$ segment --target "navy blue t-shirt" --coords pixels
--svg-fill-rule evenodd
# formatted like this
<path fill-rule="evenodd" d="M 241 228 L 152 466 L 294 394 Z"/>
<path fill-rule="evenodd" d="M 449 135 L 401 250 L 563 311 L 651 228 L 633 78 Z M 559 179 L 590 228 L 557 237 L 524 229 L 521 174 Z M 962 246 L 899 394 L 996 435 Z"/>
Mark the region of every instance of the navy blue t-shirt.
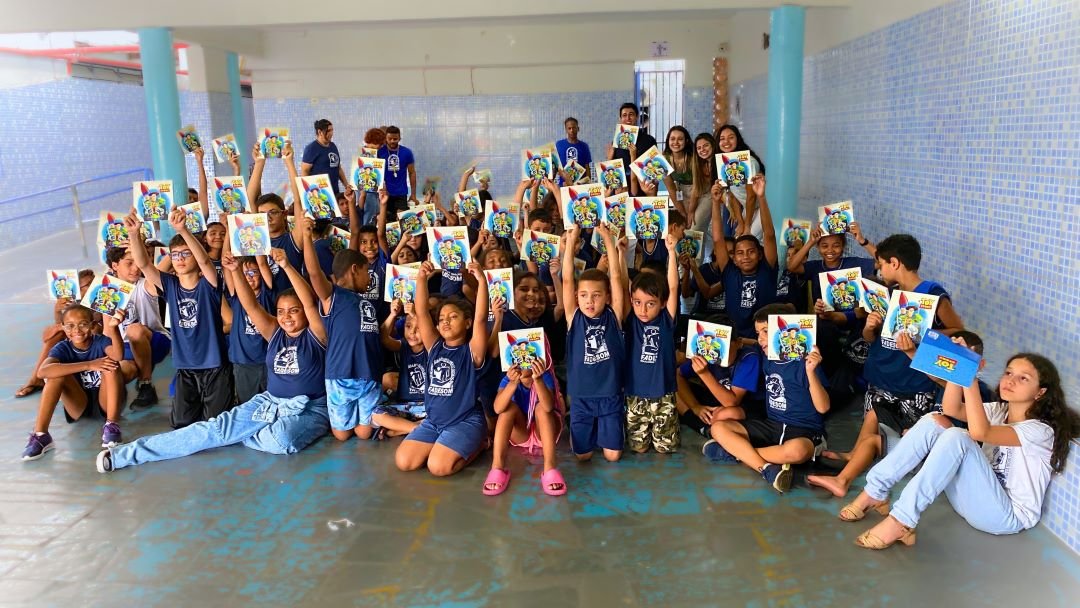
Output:
<path fill-rule="evenodd" d="M 804 360 L 794 360 L 786 362 L 773 361 L 765 359 L 763 363 L 765 383 L 766 411 L 768 419 L 792 426 L 824 432 L 824 416 L 815 409 L 812 400 Z M 826 386 L 826 380 L 822 369 L 819 365 L 814 371 L 819 381 Z"/>
<path fill-rule="evenodd" d="M 628 380 L 626 395 L 651 399 L 656 399 L 675 392 L 675 359 L 674 322 L 667 309 L 663 308 L 654 320 L 648 323 L 643 322 L 632 312 L 625 322 L 625 335 L 628 346 L 626 371 Z"/>
<path fill-rule="evenodd" d="M 510 331 L 534 328 L 540 328 L 544 330 L 550 347 L 550 354 L 553 361 L 559 362 L 564 360 L 566 331 L 560 332 L 556 331 L 559 322 L 555 317 L 550 306 L 532 323 L 528 323 L 512 310 L 504 314 L 501 331 Z"/>
<path fill-rule="evenodd" d="M 760 307 L 776 302 L 777 268 L 770 266 L 763 257 L 755 273 L 750 275 L 744 275 L 731 260 L 722 271 L 722 280 L 726 297 L 727 311 L 735 326 L 738 337 L 753 338 L 757 335 L 754 330 L 753 315 Z"/>
<path fill-rule="evenodd" d="M 645 241 L 640 241 L 639 248 L 642 258 L 642 262 L 662 262 L 666 264 L 669 253 L 663 240 L 658 239 L 653 242 L 652 251 L 646 250 Z"/>
<path fill-rule="evenodd" d="M 183 289 L 178 278 L 173 274 L 161 273 L 160 278 L 171 321 L 173 363 L 176 369 L 201 370 L 223 367 L 227 362 L 227 345 L 222 329 L 221 306 L 221 292 L 207 281 L 205 277 L 200 277 L 194 290 Z"/>
<path fill-rule="evenodd" d="M 325 276 L 329 280 L 333 275 L 333 263 L 335 255 L 331 248 L 331 241 L 327 238 L 312 241 L 318 258 L 320 268 Z"/>
<path fill-rule="evenodd" d="M 329 380 L 344 379 L 360 379 L 381 381 L 383 371 L 383 357 L 375 306 L 354 292 L 334 285 L 329 312 L 320 307 L 320 313 L 324 321 L 328 336 L 326 373 L 325 378 Z"/>
<path fill-rule="evenodd" d="M 291 266 L 303 275 L 305 271 L 303 255 L 295 243 L 290 232 L 286 232 L 281 235 L 271 238 L 271 247 L 283 249 Z M 275 293 L 279 293 L 292 286 L 287 274 L 269 255 L 267 259 L 273 278 L 273 286 Z"/>
<path fill-rule="evenodd" d="M 848 268 L 860 268 L 863 277 L 871 279 L 876 275 L 874 261 L 868 258 L 850 257 L 841 257 L 838 267 L 825 269 L 823 260 L 819 259 L 813 260 L 807 260 L 804 264 L 804 270 L 801 277 L 811 284 L 813 303 L 822 297 L 818 275 L 826 270 L 831 271 Z"/>
<path fill-rule="evenodd" d="M 749 402 L 761 402 L 760 390 L 761 368 L 764 357 L 760 349 L 755 346 L 744 346 L 737 351 L 734 363 L 729 368 L 714 364 L 708 367 L 711 374 L 721 385 L 730 390 L 735 386 L 747 391 L 741 402 L 744 407 Z M 685 378 L 692 378 L 698 376 L 693 369 L 691 361 L 685 360 L 679 369 L 679 374 Z"/>
<path fill-rule="evenodd" d="M 325 396 L 324 370 L 326 354 L 326 349 L 318 340 L 309 327 L 294 337 L 290 337 L 279 327 L 269 342 L 265 360 L 267 368 L 267 389 L 270 394 L 279 398 L 287 399 L 303 395 L 313 399 Z"/>
<path fill-rule="evenodd" d="M 565 137 L 555 143 L 556 149 L 562 165 L 566 166 L 572 159 L 588 170 L 592 161 L 591 154 L 588 144 L 580 140 L 572 145 Z M 638 148 L 642 152 L 645 150 Z"/>
<path fill-rule="evenodd" d="M 335 143 L 331 142 L 326 146 L 321 145 L 317 140 L 308 143 L 303 152 L 302 163 L 311 164 L 310 175 L 328 174 L 332 189 L 336 195 L 342 190 L 339 185 L 340 177 L 340 157 L 338 149 Z"/>
<path fill-rule="evenodd" d="M 383 301 L 383 293 L 386 269 L 388 259 L 385 253 L 380 249 L 377 254 L 375 260 L 369 262 L 367 267 L 369 278 L 367 290 L 359 295 L 363 299 L 373 304 L 376 311 L 376 318 L 380 321 L 384 320 L 389 314 L 389 303 Z"/>
<path fill-rule="evenodd" d="M 719 294 L 707 300 L 698 288 L 696 279 L 692 276 L 690 280 L 692 294 L 693 293 L 697 295 L 693 314 L 712 315 L 726 312 L 726 294 L 722 289 Z M 707 284 L 712 285 L 722 282 L 722 273 L 716 268 L 712 262 L 706 262 L 699 267 L 700 273 Z"/>
<path fill-rule="evenodd" d="M 474 364 L 470 346 L 468 342 L 455 347 L 447 347 L 441 337 L 428 353 L 428 383 L 426 392 L 425 405 L 428 419 L 439 429 L 445 428 L 461 421 L 473 413 L 481 411 L 475 395 L 477 369 Z"/>
<path fill-rule="evenodd" d="M 425 397 L 427 382 L 427 368 L 428 352 L 423 348 L 418 352 L 414 352 L 405 339 L 401 337 L 400 341 L 401 347 L 399 354 L 401 361 L 396 395 L 397 399 L 403 402 L 423 402 Z"/>
<path fill-rule="evenodd" d="M 579 310 L 575 311 L 568 333 L 567 342 L 567 358 L 568 394 L 575 398 L 584 397 L 609 397 L 621 395 L 624 389 L 623 378 L 625 351 L 625 339 L 619 322 L 612 308 L 608 306 L 596 319 L 590 318 Z"/>
<path fill-rule="evenodd" d="M 234 295 L 228 297 L 228 302 L 233 314 L 233 321 L 231 330 L 228 335 L 228 344 L 229 360 L 233 363 L 250 365 L 261 364 L 265 361 L 267 346 L 267 342 L 252 323 L 238 296 Z M 256 299 L 260 306 L 270 314 L 276 315 L 274 296 L 271 290 L 264 285 L 256 295 Z"/>
<path fill-rule="evenodd" d="M 390 196 L 405 196 L 409 195 L 408 166 L 414 164 L 414 156 L 411 150 L 400 144 L 396 150 L 391 150 L 384 144 L 378 151 L 378 158 L 386 159 L 385 180 L 385 185 L 387 192 Z"/>
<path fill-rule="evenodd" d="M 864 376 L 869 384 L 894 394 L 906 395 L 933 392 L 937 385 L 924 373 L 911 369 L 911 359 L 908 355 L 896 348 L 895 341 L 880 336 L 875 340 L 871 341 L 867 358 L 864 368 Z M 913 292 L 936 295 L 942 298 L 950 298 L 948 294 L 941 285 L 931 281 L 924 281 L 914 288 Z M 935 315 L 933 327 L 938 328 L 943 327 Z"/>
<path fill-rule="evenodd" d="M 106 357 L 106 349 L 110 347 L 112 343 L 111 339 L 101 334 L 94 334 L 87 349 L 81 350 L 75 347 L 70 340 L 65 339 L 55 345 L 49 350 L 48 357 L 57 360 L 60 364 L 82 363 Z M 82 387 L 87 390 L 100 388 L 100 372 L 94 371 L 84 371 L 77 374 L 77 379 Z"/>
<path fill-rule="evenodd" d="M 513 404 L 517 406 L 524 415 L 528 415 L 532 389 L 524 385 L 524 383 L 519 383 L 515 390 L 511 400 Z M 542 374 L 541 378 L 549 390 L 554 394 L 555 390 L 555 380 L 551 370 L 547 370 Z M 498 385 L 498 391 L 500 392 L 510 384 L 509 378 L 504 375 Z"/>

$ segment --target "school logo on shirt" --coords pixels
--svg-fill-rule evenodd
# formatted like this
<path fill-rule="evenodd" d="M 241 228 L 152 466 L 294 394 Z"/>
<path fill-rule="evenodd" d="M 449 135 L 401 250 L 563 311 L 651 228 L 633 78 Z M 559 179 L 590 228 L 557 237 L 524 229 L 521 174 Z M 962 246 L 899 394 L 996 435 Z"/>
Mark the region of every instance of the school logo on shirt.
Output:
<path fill-rule="evenodd" d="M 178 323 L 180 328 L 187 329 L 192 329 L 197 327 L 198 323 L 198 304 L 197 300 L 189 298 L 185 298 L 178 301 L 179 318 Z"/>
<path fill-rule="evenodd" d="M 597 364 L 610 359 L 610 354 L 604 339 L 605 329 L 605 325 L 588 325 L 585 329 L 585 344 L 584 363 L 587 365 Z"/>
<path fill-rule="evenodd" d="M 250 317 L 245 315 L 244 320 L 244 335 L 257 335 L 257 331 Z"/>
<path fill-rule="evenodd" d="M 94 371 L 84 371 L 79 373 L 79 381 L 83 388 L 88 389 L 94 389 L 99 388 L 101 379 L 100 372 Z"/>
<path fill-rule="evenodd" d="M 369 265 L 369 282 L 365 293 L 359 294 L 362 299 L 378 301 L 382 296 L 382 289 L 380 285 L 379 273 Z"/>
<path fill-rule="evenodd" d="M 657 326 L 649 325 L 644 327 L 642 342 L 642 349 L 640 359 L 640 363 L 654 363 L 657 361 L 660 348 L 660 328 Z"/>
<path fill-rule="evenodd" d="M 272 275 L 277 276 L 281 270 L 281 267 L 271 257 L 267 256 L 266 258 Z"/>
<path fill-rule="evenodd" d="M 279 349 L 275 356 L 273 370 L 276 375 L 298 375 L 300 371 L 298 360 L 297 349 L 296 345 L 292 345 Z"/>
<path fill-rule="evenodd" d="M 742 283 L 741 292 L 741 297 L 740 308 L 753 308 L 756 303 L 756 293 L 757 283 L 755 279 L 744 279 Z"/>
<path fill-rule="evenodd" d="M 328 155 L 329 165 L 331 168 L 335 168 L 339 166 L 339 159 L 338 155 L 334 152 L 329 152 Z"/>
<path fill-rule="evenodd" d="M 1004 487 L 1006 483 L 1010 464 L 1012 450 L 1005 450 L 995 446 L 993 449 L 993 455 L 991 467 L 999 483 Z"/>
<path fill-rule="evenodd" d="M 578 160 L 579 156 L 578 151 L 576 147 L 568 147 L 566 151 L 567 161 L 574 161 Z"/>
<path fill-rule="evenodd" d="M 124 318 L 120 325 L 120 330 L 126 334 L 126 330 L 131 324 L 139 322 L 138 312 L 135 306 L 135 296 L 133 295 L 125 309 L 125 313 Z"/>
<path fill-rule="evenodd" d="M 395 172 L 395 175 L 400 169 L 400 163 L 399 154 L 393 153 L 388 156 L 387 163 L 387 170 L 390 171 Z"/>
<path fill-rule="evenodd" d="M 379 332 L 377 323 L 375 306 L 369 301 L 365 300 L 360 300 L 361 332 Z"/>
<path fill-rule="evenodd" d="M 766 376 L 765 386 L 767 394 L 768 406 L 773 409 L 780 411 L 786 411 L 787 407 L 783 380 L 780 375 L 774 373 Z"/>
<path fill-rule="evenodd" d="M 456 368 L 452 360 L 445 357 L 440 357 L 431 363 L 431 376 L 428 388 L 428 394 L 434 396 L 449 396 L 453 394 L 454 384 L 456 377 Z"/>
<path fill-rule="evenodd" d="M 412 363 L 408 365 L 409 392 L 413 394 L 422 394 L 426 386 L 426 373 L 424 365 L 420 363 Z"/>

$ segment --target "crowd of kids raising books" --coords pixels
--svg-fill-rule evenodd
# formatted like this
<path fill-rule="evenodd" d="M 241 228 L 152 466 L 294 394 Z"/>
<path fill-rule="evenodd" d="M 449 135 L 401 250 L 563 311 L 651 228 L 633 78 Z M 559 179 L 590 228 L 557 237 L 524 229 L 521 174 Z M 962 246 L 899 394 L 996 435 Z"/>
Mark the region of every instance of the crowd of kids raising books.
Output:
<path fill-rule="evenodd" d="M 566 430 L 573 461 L 619 461 L 626 453 L 679 451 L 683 432 L 704 435 L 703 456 L 716 463 L 739 463 L 780 493 L 790 489 L 795 464 L 832 461 L 834 475 L 808 475 L 807 483 L 842 498 L 865 472 L 865 486 L 838 516 L 854 523 L 873 511 L 887 516 L 855 540 L 868 549 L 913 542 L 920 515 L 941 492 L 972 527 L 994 534 L 1016 533 L 1037 524 L 1051 474 L 1061 471 L 1080 422 L 1067 405 L 1054 364 L 1033 352 L 1011 355 L 1000 380 L 988 385 L 979 379 L 984 341 L 964 326 L 946 288 L 930 279 L 934 260 L 924 260 L 916 237 L 899 233 L 875 242 L 861 231 L 852 200 L 823 205 L 814 219 L 774 218 L 769 209 L 764 165 L 731 124 L 695 137 L 677 125 L 661 145 L 637 126 L 637 107 L 625 103 L 604 160 L 594 162 L 573 118 L 566 120 L 567 139 L 523 151 L 517 191 L 492 198 L 490 171 L 468 167 L 453 196 L 441 197 L 434 178 L 417 190 L 414 161 L 397 128 L 371 129 L 352 163 L 311 175 L 332 143 L 332 124 L 322 119 L 298 169 L 288 129 L 262 129 L 246 176 L 233 137 L 214 138 L 214 153 L 235 175 L 206 178 L 180 202 L 168 181 L 136 182 L 129 213 L 102 213 L 99 242 L 106 272 L 47 270 L 56 321 L 44 331 L 42 351 L 19 397 L 41 391 L 39 411 L 22 459 L 38 459 L 55 446 L 48 427 L 58 403 L 68 423 L 99 416 L 104 422 L 97 470 L 103 473 L 237 443 L 274 454 L 294 454 L 328 434 L 339 440 L 396 438 L 396 467 L 452 476 L 490 448 L 492 465 L 480 491 L 495 496 L 509 488 L 512 447 L 543 452 L 539 489 L 556 497 L 569 491 L 560 469 L 559 439 Z M 170 432 L 123 442 L 119 422 L 131 384 L 133 410 L 158 403 L 151 372 L 170 355 L 175 369 Z M 864 420 L 856 442 L 842 451 L 826 447 L 828 413 L 863 393 Z M 261 188 L 264 167 L 280 161 L 289 174 L 289 202 Z M 198 133 L 187 127 L 177 135 L 201 170 L 205 153 Z M 922 464 L 903 491 L 890 497 L 891 487 Z"/>

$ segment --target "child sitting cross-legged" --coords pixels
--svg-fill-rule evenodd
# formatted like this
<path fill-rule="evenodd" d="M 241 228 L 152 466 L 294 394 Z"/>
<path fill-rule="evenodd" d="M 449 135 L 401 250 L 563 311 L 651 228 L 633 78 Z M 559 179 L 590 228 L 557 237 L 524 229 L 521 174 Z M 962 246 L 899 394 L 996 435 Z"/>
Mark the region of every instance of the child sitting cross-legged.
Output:
<path fill-rule="evenodd" d="M 711 437 L 711 425 L 722 420 L 742 420 L 747 418 L 747 409 L 751 410 L 751 417 L 762 417 L 760 381 L 763 354 L 757 346 L 746 345 L 740 348 L 728 348 L 726 366 L 722 366 L 719 362 L 711 364 L 699 355 L 684 361 L 678 369 L 677 382 L 677 405 L 682 423 L 706 437 Z"/>

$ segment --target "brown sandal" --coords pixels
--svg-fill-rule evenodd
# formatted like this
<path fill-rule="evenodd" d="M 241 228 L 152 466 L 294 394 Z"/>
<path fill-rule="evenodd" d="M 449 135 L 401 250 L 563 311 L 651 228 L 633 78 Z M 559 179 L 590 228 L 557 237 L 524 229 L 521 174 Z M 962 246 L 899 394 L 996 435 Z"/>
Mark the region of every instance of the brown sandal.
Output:
<path fill-rule="evenodd" d="M 913 546 L 916 541 L 916 534 L 915 530 L 904 525 L 900 524 L 903 531 L 902 535 L 897 539 L 891 542 L 886 543 L 876 536 L 868 531 L 856 538 L 855 544 L 860 547 L 873 550 L 883 550 L 888 548 L 898 541 L 906 546 Z"/>
<path fill-rule="evenodd" d="M 881 515 L 886 516 L 890 513 L 890 506 L 887 501 L 871 507 L 867 510 L 857 506 L 855 502 L 850 503 L 842 508 L 837 517 L 846 522 L 856 522 L 864 519 L 867 514 L 868 510 L 875 511 Z"/>

